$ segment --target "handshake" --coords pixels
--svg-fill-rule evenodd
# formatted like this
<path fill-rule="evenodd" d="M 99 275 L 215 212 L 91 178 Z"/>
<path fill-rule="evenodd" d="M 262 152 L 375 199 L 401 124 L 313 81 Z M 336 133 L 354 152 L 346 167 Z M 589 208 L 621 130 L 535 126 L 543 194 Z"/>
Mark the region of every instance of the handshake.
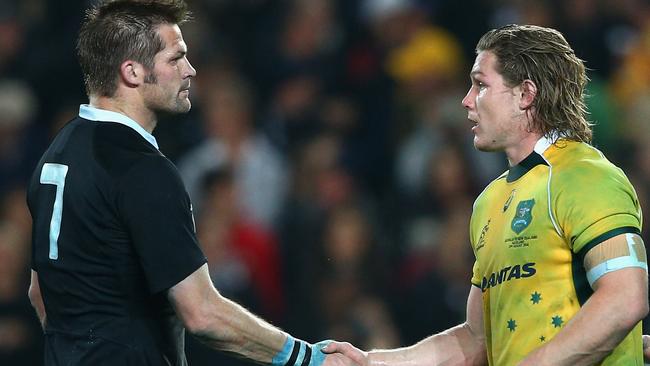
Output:
<path fill-rule="evenodd" d="M 289 336 L 281 353 L 273 359 L 272 366 L 369 366 L 369 353 L 361 350 L 346 342 L 339 342 L 328 340 L 311 345 L 303 341 L 295 339 Z M 459 361 L 458 359 L 443 357 L 444 360 L 436 359 L 434 353 L 424 357 L 418 357 L 419 352 L 410 347 L 389 351 L 378 351 L 385 357 L 378 357 L 378 364 L 386 366 L 393 364 L 401 364 L 405 362 L 412 365 L 423 364 L 432 365 L 441 363 L 437 362 L 443 360 L 442 364 L 448 364 L 447 361 Z M 646 363 L 650 362 L 650 335 L 642 335 L 644 359 Z M 484 365 L 485 358 L 480 357 L 476 359 L 463 359 L 468 363 L 460 363 L 470 365 Z M 412 352 L 405 352 L 410 348 Z"/>
<path fill-rule="evenodd" d="M 328 340 L 319 342 L 313 345 L 298 339 L 288 336 L 281 352 L 276 355 L 272 361 L 272 366 L 363 366 L 367 365 L 367 353 L 360 350 L 348 343 L 344 343 Z"/>

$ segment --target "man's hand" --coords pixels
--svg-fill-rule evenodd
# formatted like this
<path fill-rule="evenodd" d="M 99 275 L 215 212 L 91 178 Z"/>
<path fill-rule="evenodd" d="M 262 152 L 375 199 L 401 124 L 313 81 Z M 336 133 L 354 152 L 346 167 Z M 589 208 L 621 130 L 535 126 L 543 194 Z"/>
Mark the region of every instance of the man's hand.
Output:
<path fill-rule="evenodd" d="M 325 352 L 324 350 L 328 345 L 332 343 L 337 343 L 330 340 L 325 340 L 312 345 L 311 344 L 312 350 L 309 365 L 328 366 L 361 366 L 359 363 L 344 355 L 340 353 L 335 353 Z M 300 365 L 305 363 L 297 360 L 295 365 Z"/>
<path fill-rule="evenodd" d="M 369 363 L 368 358 L 368 353 L 360 350 L 349 343 L 345 342 L 332 342 L 321 350 L 325 353 L 329 353 L 328 358 L 332 356 L 345 356 L 346 360 L 350 361 L 352 365 L 364 366 L 368 366 Z"/>
<path fill-rule="evenodd" d="M 321 366 L 362 366 L 351 359 L 340 353 L 336 353 L 334 354 L 328 354 L 326 357 L 324 362 Z"/>
<path fill-rule="evenodd" d="M 650 335 L 644 335 L 643 338 L 643 357 L 645 361 L 646 362 L 650 362 Z"/>

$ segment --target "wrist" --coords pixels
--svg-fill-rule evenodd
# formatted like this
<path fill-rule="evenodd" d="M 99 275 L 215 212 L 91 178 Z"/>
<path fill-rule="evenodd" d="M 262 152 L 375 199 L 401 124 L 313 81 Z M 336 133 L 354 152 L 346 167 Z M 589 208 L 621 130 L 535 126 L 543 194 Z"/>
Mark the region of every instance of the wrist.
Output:
<path fill-rule="evenodd" d="M 271 362 L 271 366 L 319 366 L 323 363 L 326 356 L 321 350 L 323 348 L 330 342 L 328 341 L 321 342 L 313 345 L 288 335 L 283 347 L 273 358 Z"/>
<path fill-rule="evenodd" d="M 287 338 L 284 344 L 282 349 L 274 356 L 271 362 L 271 366 L 285 366 L 290 358 L 295 344 L 296 344 L 296 340 L 292 336 L 287 334 Z"/>

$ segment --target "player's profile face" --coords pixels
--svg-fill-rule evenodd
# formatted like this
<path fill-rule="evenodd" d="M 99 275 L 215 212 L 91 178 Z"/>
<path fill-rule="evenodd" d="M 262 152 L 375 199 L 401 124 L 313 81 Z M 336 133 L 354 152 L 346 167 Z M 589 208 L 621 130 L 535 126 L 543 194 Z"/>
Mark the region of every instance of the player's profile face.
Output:
<path fill-rule="evenodd" d="M 472 131 L 474 135 L 474 144 L 477 149 L 483 151 L 502 151 L 521 142 L 522 134 L 525 130 L 525 123 L 522 123 L 523 114 L 519 107 L 519 87 L 510 87 L 505 84 L 505 80 L 497 70 L 497 57 L 491 51 L 480 51 L 477 56 L 470 74 L 472 84 L 467 94 L 461 102 L 468 112 L 468 118 L 473 124 Z"/>
<path fill-rule="evenodd" d="M 182 37 L 182 33 L 177 25 L 164 24 L 158 27 L 158 33 L 165 46 L 154 58 L 154 66 L 145 77 L 145 82 L 143 86 L 143 96 L 147 107 L 151 110 L 157 112 L 185 113 L 191 109 L 191 103 L 189 99 L 190 81 L 197 73 L 186 57 L 187 47 Z"/>

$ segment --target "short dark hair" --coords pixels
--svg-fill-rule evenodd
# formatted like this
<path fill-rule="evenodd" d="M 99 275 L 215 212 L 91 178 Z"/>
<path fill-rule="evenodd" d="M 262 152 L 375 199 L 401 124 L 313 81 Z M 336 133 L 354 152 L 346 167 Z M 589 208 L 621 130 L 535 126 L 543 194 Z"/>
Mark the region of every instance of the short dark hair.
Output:
<path fill-rule="evenodd" d="M 588 79 L 583 61 L 576 56 L 574 51 L 560 32 L 554 29 L 531 25 L 517 25 L 513 24 L 489 31 L 479 40 L 475 52 L 490 51 L 497 57 L 497 70 L 509 87 L 517 86 L 527 79 L 532 80 L 537 87 L 537 94 L 533 103 L 535 110 L 531 127 L 548 137 L 557 133 L 559 136 L 578 141 L 591 142 L 592 135 L 591 124 L 586 118 L 585 89 Z"/>
<path fill-rule="evenodd" d="M 86 12 L 85 21 L 81 28 L 77 44 L 77 51 L 88 95 L 95 95 L 112 97 L 116 91 L 118 70 L 123 61 L 131 59 L 142 64 L 148 69 L 152 69 L 154 56 L 164 48 L 164 43 L 158 34 L 158 27 L 163 24 L 182 24 L 190 19 L 190 13 L 185 2 L 181 0 L 108 0 L 101 1 Z"/>

